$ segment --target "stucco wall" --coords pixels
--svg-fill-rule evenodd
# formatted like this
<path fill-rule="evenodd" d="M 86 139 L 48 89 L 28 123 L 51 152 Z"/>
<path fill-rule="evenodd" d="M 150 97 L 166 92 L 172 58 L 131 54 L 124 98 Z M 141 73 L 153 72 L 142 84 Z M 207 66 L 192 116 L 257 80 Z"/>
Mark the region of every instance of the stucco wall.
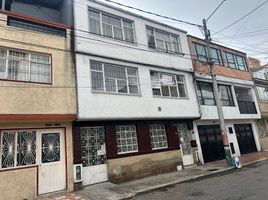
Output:
<path fill-rule="evenodd" d="M 17 170 L 7 171 L 0 171 L 0 178 L 1 182 L 0 187 L 0 200 L 19 200 L 26 199 L 31 200 L 35 199 L 36 195 L 37 170 L 36 166 L 35 168 L 30 168 Z"/>
<path fill-rule="evenodd" d="M 37 84 L 8 81 L 0 81 L 0 92 L 1 96 L 0 103 L 0 114 L 76 114 L 75 80 L 74 65 L 73 66 L 69 50 L 70 48 L 70 38 L 59 37 L 25 30 L 6 26 L 5 21 L 0 23 L 4 28 L 0 27 L 0 47 L 12 48 L 20 50 L 32 51 L 50 54 L 52 55 L 52 85 Z M 0 19 L 6 20 L 6 16 L 1 14 Z"/>
<path fill-rule="evenodd" d="M 136 156 L 127 157 L 123 158 L 111 159 L 107 161 L 108 169 L 108 175 L 109 181 L 114 182 L 121 182 L 143 177 L 155 174 L 163 173 L 171 171 L 175 171 L 177 166 L 182 164 L 181 154 L 181 150 L 175 150 L 173 151 L 169 151 L 158 153 L 148 154 Z"/>

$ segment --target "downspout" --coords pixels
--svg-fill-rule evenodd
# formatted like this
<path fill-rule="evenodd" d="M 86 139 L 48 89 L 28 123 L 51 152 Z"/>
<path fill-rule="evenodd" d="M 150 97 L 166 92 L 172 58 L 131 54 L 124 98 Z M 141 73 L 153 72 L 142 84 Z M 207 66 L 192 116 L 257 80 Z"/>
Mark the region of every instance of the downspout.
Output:
<path fill-rule="evenodd" d="M 196 97 L 198 106 L 199 116 L 200 116 L 199 119 L 203 118 L 202 117 L 202 114 L 200 102 L 198 97 L 197 88 L 197 84 L 195 72 L 193 74 L 193 82 L 195 90 Z"/>

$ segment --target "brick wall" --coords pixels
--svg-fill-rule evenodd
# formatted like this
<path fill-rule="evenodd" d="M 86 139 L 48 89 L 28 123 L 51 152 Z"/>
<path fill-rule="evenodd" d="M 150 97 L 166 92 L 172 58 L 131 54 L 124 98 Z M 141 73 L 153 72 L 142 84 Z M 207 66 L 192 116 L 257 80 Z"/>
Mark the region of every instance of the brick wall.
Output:
<path fill-rule="evenodd" d="M 223 53 L 224 51 L 232 53 L 246 58 L 246 54 L 220 45 L 213 44 L 210 46 L 219 49 L 221 53 L 224 66 L 220 65 L 215 65 L 214 69 L 216 74 L 216 75 L 220 75 L 235 78 L 246 80 L 252 80 L 253 77 L 251 71 L 244 71 L 230 68 L 227 63 Z M 206 63 L 198 61 L 196 58 L 195 52 L 192 48 L 192 43 L 195 42 L 204 45 L 206 45 L 205 41 L 202 40 L 191 36 L 188 36 L 188 41 L 193 62 L 194 69 L 197 73 L 198 72 L 206 74 L 209 74 L 209 67 Z M 250 70 L 249 65 L 247 59 L 245 59 L 247 63 L 247 65 L 249 69 Z"/>

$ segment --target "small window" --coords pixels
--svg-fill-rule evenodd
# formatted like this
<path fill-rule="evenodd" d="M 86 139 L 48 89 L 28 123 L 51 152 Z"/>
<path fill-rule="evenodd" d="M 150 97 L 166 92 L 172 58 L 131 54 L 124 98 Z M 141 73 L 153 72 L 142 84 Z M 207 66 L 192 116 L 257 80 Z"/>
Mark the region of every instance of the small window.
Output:
<path fill-rule="evenodd" d="M 262 101 L 268 101 L 268 88 L 258 86 L 255 88 L 257 88 L 259 99 Z"/>
<path fill-rule="evenodd" d="M 187 97 L 186 92 L 185 79 L 184 75 L 176 75 L 163 73 L 152 71 L 150 73 L 151 78 L 152 90 L 154 96 L 173 97 L 181 98 L 185 98 Z"/>
<path fill-rule="evenodd" d="M 92 90 L 95 91 L 100 91 L 110 93 L 132 94 L 135 95 L 139 94 L 139 90 L 138 71 L 136 68 L 128 67 L 106 63 L 99 62 L 95 61 L 90 61 L 91 68 Z"/>
<path fill-rule="evenodd" d="M 169 53 L 175 53 L 177 54 L 181 52 L 181 47 L 179 35 L 177 35 L 167 32 L 150 27 L 146 27 L 147 34 L 148 46 L 150 48 Z"/>
<path fill-rule="evenodd" d="M 167 136 L 166 135 L 165 125 L 163 124 L 150 124 L 150 130 L 151 146 L 153 150 L 159 149 L 168 148 Z"/>
<path fill-rule="evenodd" d="M 116 132 L 117 146 L 117 150 L 118 154 L 120 154 L 138 152 L 138 143 L 137 139 L 136 126 L 134 125 L 119 125 L 121 126 L 116 126 Z"/>
<path fill-rule="evenodd" d="M 90 8 L 88 12 L 89 14 L 89 32 L 104 36 L 113 38 L 119 40 L 125 40 L 123 41 L 134 43 L 134 31 L 133 22 L 129 20 L 123 18 L 99 11 L 91 9 Z"/>

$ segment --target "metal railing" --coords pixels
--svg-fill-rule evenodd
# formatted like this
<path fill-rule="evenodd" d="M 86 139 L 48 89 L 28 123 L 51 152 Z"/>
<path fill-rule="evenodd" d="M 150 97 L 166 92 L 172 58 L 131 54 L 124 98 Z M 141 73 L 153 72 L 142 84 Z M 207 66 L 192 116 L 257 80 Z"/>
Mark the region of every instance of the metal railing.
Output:
<path fill-rule="evenodd" d="M 255 107 L 255 102 L 247 101 L 238 101 L 238 105 L 240 112 L 240 114 L 257 114 L 256 105 Z"/>

